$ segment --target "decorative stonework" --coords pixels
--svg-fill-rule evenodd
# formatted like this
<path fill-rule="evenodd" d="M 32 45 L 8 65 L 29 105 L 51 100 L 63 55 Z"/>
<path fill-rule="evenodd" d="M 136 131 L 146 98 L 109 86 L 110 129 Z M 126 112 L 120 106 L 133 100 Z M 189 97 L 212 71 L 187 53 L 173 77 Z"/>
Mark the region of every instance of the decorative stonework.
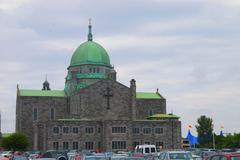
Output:
<path fill-rule="evenodd" d="M 108 86 L 104 92 L 104 97 L 108 98 L 107 99 L 107 109 L 110 109 L 110 98 L 113 97 L 112 91 L 111 91 L 109 87 Z"/>

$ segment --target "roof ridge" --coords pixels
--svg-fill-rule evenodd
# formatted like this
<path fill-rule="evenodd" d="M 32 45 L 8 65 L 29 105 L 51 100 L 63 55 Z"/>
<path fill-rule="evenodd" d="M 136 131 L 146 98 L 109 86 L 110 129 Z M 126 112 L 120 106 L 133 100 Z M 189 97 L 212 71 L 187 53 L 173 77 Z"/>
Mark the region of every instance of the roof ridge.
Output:
<path fill-rule="evenodd" d="M 65 97 L 66 95 L 64 90 L 40 90 L 40 89 L 38 90 L 34 89 L 36 90 L 32 89 L 22 89 L 20 90 L 19 91 L 19 95 L 17 96 L 25 96 L 29 97 L 27 96 L 36 97 Z"/>
<path fill-rule="evenodd" d="M 136 93 L 153 93 L 158 94 L 155 92 L 145 92 L 141 91 Z"/>
<path fill-rule="evenodd" d="M 155 92 L 136 92 L 136 98 L 139 99 L 163 99 L 163 97 L 157 93 Z"/>

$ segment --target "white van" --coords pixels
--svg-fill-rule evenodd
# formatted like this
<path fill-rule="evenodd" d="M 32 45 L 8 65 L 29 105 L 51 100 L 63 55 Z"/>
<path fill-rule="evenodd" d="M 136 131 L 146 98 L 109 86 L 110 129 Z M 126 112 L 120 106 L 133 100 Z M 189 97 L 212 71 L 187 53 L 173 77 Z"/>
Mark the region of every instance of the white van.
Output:
<path fill-rule="evenodd" d="M 141 153 L 145 155 L 146 153 L 146 155 L 151 154 L 156 154 L 157 153 L 156 146 L 155 145 L 151 145 L 146 144 L 142 145 L 137 145 L 135 148 L 135 153 Z"/>

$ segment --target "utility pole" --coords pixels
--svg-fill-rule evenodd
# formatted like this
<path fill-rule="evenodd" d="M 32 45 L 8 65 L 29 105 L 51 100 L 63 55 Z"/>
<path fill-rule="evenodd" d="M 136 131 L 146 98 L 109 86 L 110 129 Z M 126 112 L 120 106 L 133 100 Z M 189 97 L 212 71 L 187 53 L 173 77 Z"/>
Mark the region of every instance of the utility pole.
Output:
<path fill-rule="evenodd" d="M 0 134 L 1 132 L 1 110 L 0 112 Z"/>
<path fill-rule="evenodd" d="M 215 149 L 215 136 L 214 132 L 212 133 L 213 137 L 213 149 Z"/>
<path fill-rule="evenodd" d="M 172 127 L 171 126 L 172 130 L 172 149 L 176 149 L 174 147 L 174 132 L 173 123 L 173 119 L 171 119 L 171 123 Z"/>
<path fill-rule="evenodd" d="M 215 149 L 215 139 L 214 128 L 214 124 L 212 122 L 212 126 L 210 127 L 212 127 L 212 131 L 213 143 L 213 149 Z"/>

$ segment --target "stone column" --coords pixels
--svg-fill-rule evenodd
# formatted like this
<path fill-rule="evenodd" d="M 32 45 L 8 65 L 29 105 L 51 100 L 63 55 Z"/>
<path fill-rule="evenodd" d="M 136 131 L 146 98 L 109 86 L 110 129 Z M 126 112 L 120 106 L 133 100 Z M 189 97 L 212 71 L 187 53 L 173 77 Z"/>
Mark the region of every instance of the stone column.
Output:
<path fill-rule="evenodd" d="M 106 140 L 107 142 L 106 133 L 106 122 L 104 119 L 102 122 L 102 151 L 106 151 L 107 149 L 107 145 Z"/>
<path fill-rule="evenodd" d="M 38 124 L 37 127 L 37 134 L 38 132 L 37 141 L 37 146 L 38 150 L 43 150 L 44 142 L 44 128 L 42 124 Z"/>

